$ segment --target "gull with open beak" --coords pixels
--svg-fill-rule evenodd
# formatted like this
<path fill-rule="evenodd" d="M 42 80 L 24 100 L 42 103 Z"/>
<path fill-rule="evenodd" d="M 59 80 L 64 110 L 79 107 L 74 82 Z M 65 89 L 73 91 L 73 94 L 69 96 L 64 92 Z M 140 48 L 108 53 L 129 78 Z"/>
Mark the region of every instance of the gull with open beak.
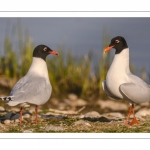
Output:
<path fill-rule="evenodd" d="M 112 38 L 110 45 L 107 47 L 106 47 L 104 51 L 105 53 L 109 51 L 113 48 L 116 50 L 115 53 L 115 55 L 111 65 L 108 71 L 106 76 L 106 80 L 102 82 L 102 85 L 104 90 L 108 96 L 114 99 L 121 99 L 129 101 L 131 105 L 130 106 L 128 114 L 126 121 L 126 125 L 129 125 L 138 124 L 139 122 L 136 117 L 134 113 L 134 104 L 138 103 L 137 104 L 146 102 L 150 101 L 150 85 L 149 85 L 146 83 L 140 78 L 134 75 L 130 72 L 129 65 L 129 48 L 126 41 L 123 37 L 119 36 Z M 133 119 L 130 123 L 129 121 L 130 115 L 133 114 Z"/>

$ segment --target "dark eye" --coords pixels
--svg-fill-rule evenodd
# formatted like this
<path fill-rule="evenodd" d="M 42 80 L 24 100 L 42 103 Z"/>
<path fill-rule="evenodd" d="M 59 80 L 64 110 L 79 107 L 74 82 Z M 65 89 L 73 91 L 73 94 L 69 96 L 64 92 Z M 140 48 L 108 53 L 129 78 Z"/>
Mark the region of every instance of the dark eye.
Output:
<path fill-rule="evenodd" d="M 47 51 L 47 47 L 44 47 L 43 51 Z"/>
<path fill-rule="evenodd" d="M 120 41 L 119 40 L 115 40 L 115 43 L 119 43 Z"/>

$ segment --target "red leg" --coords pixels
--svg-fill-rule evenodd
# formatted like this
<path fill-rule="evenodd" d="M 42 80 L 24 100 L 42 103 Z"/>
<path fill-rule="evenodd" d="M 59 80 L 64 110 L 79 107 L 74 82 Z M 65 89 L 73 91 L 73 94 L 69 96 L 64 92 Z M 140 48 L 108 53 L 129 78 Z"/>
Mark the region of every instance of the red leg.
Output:
<path fill-rule="evenodd" d="M 22 117 L 23 111 L 21 106 L 20 113 L 20 125 L 22 125 Z"/>
<path fill-rule="evenodd" d="M 135 118 L 134 109 L 134 105 L 133 103 L 130 107 L 126 121 L 125 125 L 126 124 L 127 125 L 131 125 L 138 124 L 139 123 L 136 117 Z M 133 117 L 134 117 L 132 121 L 130 123 L 128 122 L 130 117 L 131 113 L 133 113 Z"/>
<path fill-rule="evenodd" d="M 127 117 L 125 125 L 129 125 L 129 121 L 128 123 L 132 110 L 132 104 L 129 108 L 128 116 Z"/>
<path fill-rule="evenodd" d="M 36 118 L 35 122 L 37 125 L 38 121 L 38 106 L 35 107 Z"/>
<path fill-rule="evenodd" d="M 139 122 L 136 117 L 134 111 L 134 104 L 132 104 L 132 111 L 134 119 L 133 117 L 133 120 L 128 124 L 130 125 L 139 124 Z"/>

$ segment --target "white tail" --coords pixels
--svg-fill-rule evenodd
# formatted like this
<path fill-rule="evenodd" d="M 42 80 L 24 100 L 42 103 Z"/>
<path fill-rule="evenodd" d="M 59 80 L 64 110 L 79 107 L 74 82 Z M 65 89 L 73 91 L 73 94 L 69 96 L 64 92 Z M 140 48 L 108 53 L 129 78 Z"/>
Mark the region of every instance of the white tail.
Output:
<path fill-rule="evenodd" d="M 5 97 L 0 97 L 0 100 L 7 101 L 5 102 L 13 101 L 13 96 L 7 96 Z"/>

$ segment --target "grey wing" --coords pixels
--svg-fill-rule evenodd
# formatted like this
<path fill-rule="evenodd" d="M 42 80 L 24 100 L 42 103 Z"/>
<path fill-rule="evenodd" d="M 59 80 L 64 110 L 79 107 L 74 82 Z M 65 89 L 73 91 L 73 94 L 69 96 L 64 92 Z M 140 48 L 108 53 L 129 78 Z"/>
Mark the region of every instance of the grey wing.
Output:
<path fill-rule="evenodd" d="M 45 78 L 39 77 L 30 78 L 25 76 L 26 77 L 21 78 L 16 84 L 9 95 L 14 96 L 14 101 L 11 102 L 14 103 L 22 103 L 26 102 L 38 105 L 44 104 L 49 98 L 51 93 L 51 85 L 47 83 Z"/>
<path fill-rule="evenodd" d="M 13 88 L 10 93 L 10 97 L 11 96 L 15 95 L 15 93 L 20 92 L 25 92 L 20 90 L 25 90 L 23 88 L 27 81 L 26 76 L 25 76 L 23 77 L 17 82 Z"/>
<path fill-rule="evenodd" d="M 121 85 L 120 86 L 120 90 L 125 97 L 126 97 L 133 102 L 137 103 L 141 103 L 145 102 L 150 101 L 150 86 L 141 79 L 138 77 L 131 74 L 130 76 L 129 74 L 130 83 L 125 83 Z"/>
<path fill-rule="evenodd" d="M 106 80 L 102 82 L 102 85 L 103 89 L 110 98 L 120 100 L 122 98 L 117 97 L 111 93 L 107 87 L 106 82 Z"/>

